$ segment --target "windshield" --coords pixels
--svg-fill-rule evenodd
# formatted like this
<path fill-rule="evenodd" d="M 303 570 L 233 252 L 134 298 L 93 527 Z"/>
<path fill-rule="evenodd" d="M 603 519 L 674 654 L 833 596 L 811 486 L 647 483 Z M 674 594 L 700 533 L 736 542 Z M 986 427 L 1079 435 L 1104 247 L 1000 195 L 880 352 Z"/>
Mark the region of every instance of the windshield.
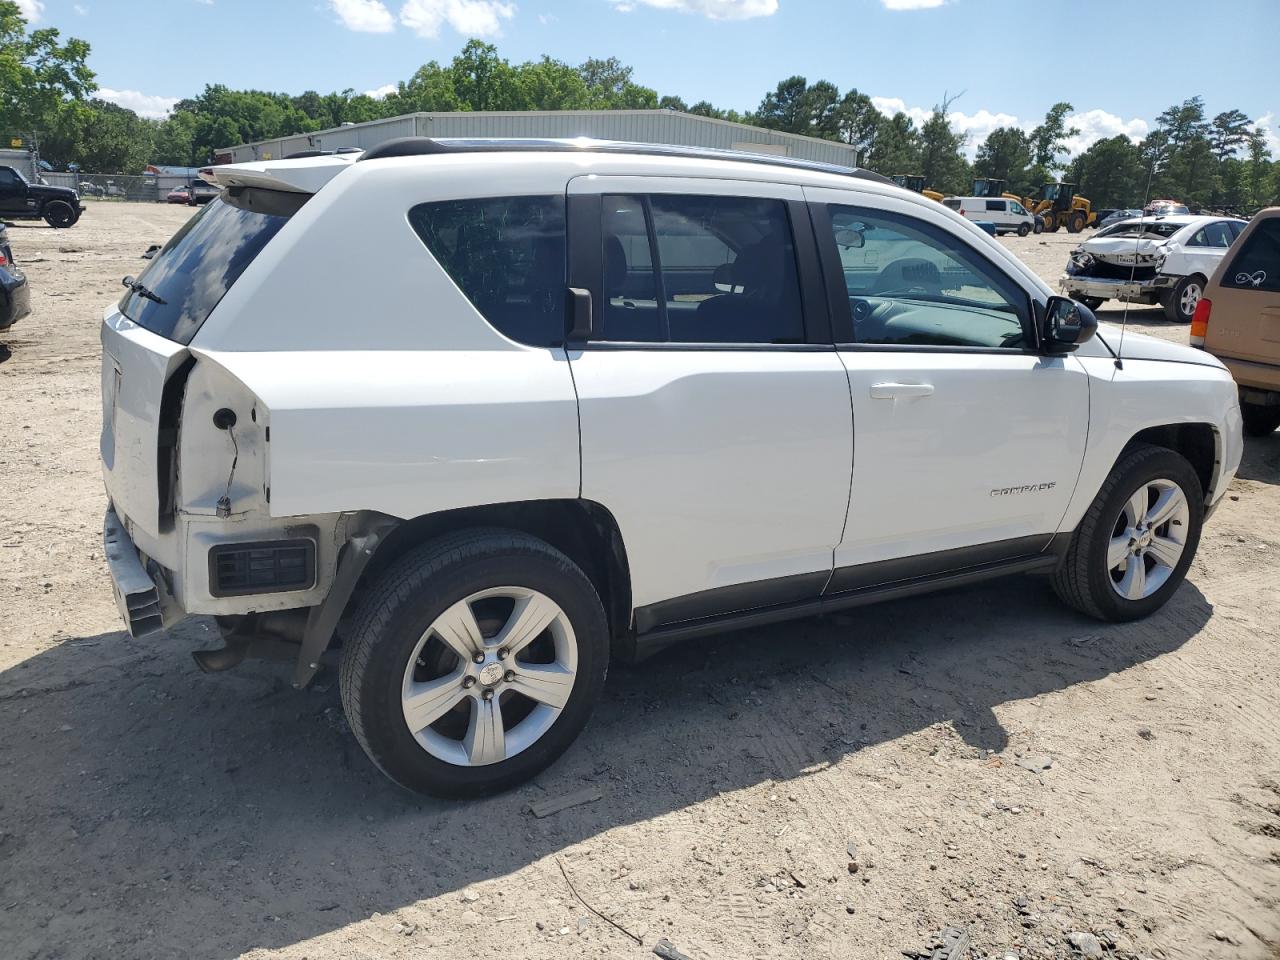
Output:
<path fill-rule="evenodd" d="M 1184 226 L 1184 224 L 1165 222 L 1146 222 L 1138 220 L 1116 223 L 1098 231 L 1094 239 L 1124 237 L 1141 238 L 1139 237 L 1166 239 L 1170 237 Z"/>
<path fill-rule="evenodd" d="M 189 343 L 202 324 L 237 279 L 309 195 L 260 190 L 242 190 L 237 197 L 223 196 L 203 207 L 159 251 L 119 303 L 119 310 L 129 319 L 149 331 L 184 344 Z"/>

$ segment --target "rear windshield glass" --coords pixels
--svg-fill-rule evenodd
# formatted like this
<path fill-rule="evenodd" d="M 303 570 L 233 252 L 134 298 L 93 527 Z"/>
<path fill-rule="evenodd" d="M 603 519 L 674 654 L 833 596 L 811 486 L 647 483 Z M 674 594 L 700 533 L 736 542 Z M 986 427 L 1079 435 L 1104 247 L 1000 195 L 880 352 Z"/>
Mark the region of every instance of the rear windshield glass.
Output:
<path fill-rule="evenodd" d="M 189 343 L 213 309 L 258 254 L 306 199 L 306 195 L 282 195 L 279 191 L 243 190 L 234 197 L 223 194 L 194 215 L 156 254 L 118 304 L 122 313 L 140 326 L 163 337 L 185 344 Z"/>
<path fill-rule="evenodd" d="M 1280 218 L 1271 218 L 1259 222 L 1243 245 L 1222 277 L 1222 286 L 1280 292 Z"/>
<path fill-rule="evenodd" d="M 1113 237 L 1147 237 L 1168 239 L 1185 225 L 1180 223 L 1127 221 L 1114 224 L 1101 230 L 1096 234 L 1096 238 Z"/>

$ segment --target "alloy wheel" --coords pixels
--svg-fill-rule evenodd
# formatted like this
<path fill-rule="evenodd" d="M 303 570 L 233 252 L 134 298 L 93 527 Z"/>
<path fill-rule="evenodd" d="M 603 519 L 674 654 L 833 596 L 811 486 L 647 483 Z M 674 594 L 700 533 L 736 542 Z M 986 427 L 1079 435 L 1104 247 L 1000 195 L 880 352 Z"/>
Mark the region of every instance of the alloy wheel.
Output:
<path fill-rule="evenodd" d="M 551 728 L 567 704 L 577 675 L 577 646 L 571 624 L 562 609 L 544 593 L 516 586 L 505 586 L 476 592 L 449 607 L 423 632 L 407 664 L 402 685 L 402 713 L 410 732 L 429 755 L 458 766 L 481 766 L 501 762 L 530 747 Z"/>
<path fill-rule="evenodd" d="M 1183 555 L 1189 528 L 1189 502 L 1181 486 L 1169 479 L 1154 479 L 1141 485 L 1127 500 L 1115 522 L 1107 550 L 1106 561 L 1112 586 L 1120 597 L 1132 601 L 1144 599 L 1155 593 L 1169 580 Z"/>
<path fill-rule="evenodd" d="M 1184 316 L 1191 316 L 1194 312 L 1198 303 L 1202 296 L 1202 289 L 1200 285 L 1194 281 L 1185 284 L 1181 293 L 1179 301 L 1179 305 Z"/>

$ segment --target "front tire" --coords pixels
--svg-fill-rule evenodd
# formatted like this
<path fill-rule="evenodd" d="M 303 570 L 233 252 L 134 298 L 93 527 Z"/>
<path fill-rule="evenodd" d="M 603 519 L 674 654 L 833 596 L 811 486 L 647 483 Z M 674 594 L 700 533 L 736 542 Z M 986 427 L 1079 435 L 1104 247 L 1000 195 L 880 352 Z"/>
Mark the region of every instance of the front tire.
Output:
<path fill-rule="evenodd" d="M 1086 224 L 1086 217 L 1081 213 L 1077 212 L 1070 215 L 1067 221 L 1067 228 L 1070 233 L 1074 234 L 1082 232 Z"/>
<path fill-rule="evenodd" d="M 1100 620 L 1118 622 L 1143 618 L 1161 607 L 1181 584 L 1193 559 L 1201 534 L 1204 495 L 1197 473 L 1183 456 L 1165 448 L 1141 444 L 1130 447 L 1113 469 L 1074 534 L 1067 553 L 1053 576 L 1053 587 L 1059 598 L 1074 608 Z"/>
<path fill-rule="evenodd" d="M 1203 295 L 1205 279 L 1196 273 L 1182 278 L 1170 291 L 1163 302 L 1166 317 L 1173 322 L 1190 323 L 1197 305 Z"/>
<path fill-rule="evenodd" d="M 1280 426 L 1280 405 L 1262 405 L 1245 402 L 1241 402 L 1240 406 L 1243 422 L 1244 434 L 1253 437 L 1267 437 Z"/>
<path fill-rule="evenodd" d="M 1018 236 L 1023 237 L 1027 236 L 1031 230 L 1031 226 L 1025 223 L 1023 223 L 1018 226 L 1017 231 Z"/>
<path fill-rule="evenodd" d="M 1092 311 L 1098 310 L 1106 301 L 1104 298 L 1098 297 L 1083 297 L 1079 301 L 1082 303 Z"/>
<path fill-rule="evenodd" d="M 71 227 L 78 221 L 78 213 L 69 203 L 59 200 L 46 204 L 42 212 L 42 217 L 49 226 L 58 229 Z"/>
<path fill-rule="evenodd" d="M 343 656 L 339 686 L 350 727 L 366 753 L 387 776 L 408 789 L 450 798 L 472 797 L 497 792 L 528 780 L 554 762 L 580 734 L 603 690 L 609 655 L 609 633 L 601 602 L 590 580 L 568 557 L 545 542 L 515 531 L 488 529 L 461 533 L 430 542 L 401 558 L 383 574 L 357 610 Z"/>

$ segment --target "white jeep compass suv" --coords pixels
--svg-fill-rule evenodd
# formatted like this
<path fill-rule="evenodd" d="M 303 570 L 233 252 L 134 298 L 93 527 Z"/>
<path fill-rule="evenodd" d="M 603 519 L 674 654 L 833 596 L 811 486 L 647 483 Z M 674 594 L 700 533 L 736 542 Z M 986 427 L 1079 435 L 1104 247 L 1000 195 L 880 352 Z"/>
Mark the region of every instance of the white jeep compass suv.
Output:
<path fill-rule="evenodd" d="M 217 617 L 227 645 L 196 655 L 204 669 L 224 669 L 247 657 L 290 657 L 298 687 L 310 682 L 327 650 L 341 648 L 340 689 L 353 732 L 375 764 L 410 789 L 462 797 L 503 788 L 536 774 L 569 746 L 601 695 L 610 658 L 637 659 L 674 641 L 1023 572 L 1047 572 L 1064 601 L 1093 616 L 1117 622 L 1151 614 L 1179 587 L 1196 549 L 1204 519 L 1223 496 L 1242 455 L 1237 389 L 1223 365 L 1204 352 L 1138 336 L 1099 331 L 1089 310 L 1059 296 L 971 222 L 872 173 L 749 155 L 582 141 L 393 141 L 363 153 L 222 166 L 208 174 L 224 191 L 169 240 L 104 318 L 102 466 L 110 498 L 104 537 L 120 610 L 135 637 L 196 613 Z"/>

